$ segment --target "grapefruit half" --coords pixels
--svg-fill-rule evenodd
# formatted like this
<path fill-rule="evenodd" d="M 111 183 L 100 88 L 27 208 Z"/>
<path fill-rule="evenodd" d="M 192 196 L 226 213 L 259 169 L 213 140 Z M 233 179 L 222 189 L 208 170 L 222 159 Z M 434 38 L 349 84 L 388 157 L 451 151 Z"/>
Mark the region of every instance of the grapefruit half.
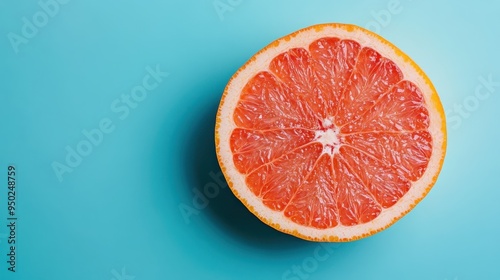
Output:
<path fill-rule="evenodd" d="M 392 44 L 378 35 L 355 25 L 331 23 L 312 26 L 295 32 L 273 42 L 253 56 L 232 76 L 223 93 L 216 117 L 215 139 L 218 161 L 232 191 L 245 206 L 262 221 L 275 229 L 307 240 L 318 241 L 350 241 L 369 236 L 387 228 L 415 207 L 427 194 L 435 183 L 443 163 L 446 147 L 446 127 L 445 116 L 438 94 L 428 77 L 409 57 Z"/>

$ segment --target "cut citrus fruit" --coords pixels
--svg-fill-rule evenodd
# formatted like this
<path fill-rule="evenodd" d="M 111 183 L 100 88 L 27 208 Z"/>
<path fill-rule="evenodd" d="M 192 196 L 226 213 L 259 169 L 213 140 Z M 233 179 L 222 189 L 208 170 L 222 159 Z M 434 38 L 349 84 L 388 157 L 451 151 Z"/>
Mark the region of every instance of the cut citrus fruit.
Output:
<path fill-rule="evenodd" d="M 319 241 L 350 241 L 369 236 L 388 227 L 407 213 L 426 196 L 434 184 L 443 164 L 446 147 L 446 128 L 444 112 L 436 91 L 424 72 L 405 54 L 380 36 L 357 26 L 331 23 L 312 26 L 295 32 L 275 41 L 254 55 L 230 80 L 222 96 L 216 119 L 215 138 L 218 161 L 232 191 L 252 213 L 265 223 L 280 231 L 308 240 Z"/>

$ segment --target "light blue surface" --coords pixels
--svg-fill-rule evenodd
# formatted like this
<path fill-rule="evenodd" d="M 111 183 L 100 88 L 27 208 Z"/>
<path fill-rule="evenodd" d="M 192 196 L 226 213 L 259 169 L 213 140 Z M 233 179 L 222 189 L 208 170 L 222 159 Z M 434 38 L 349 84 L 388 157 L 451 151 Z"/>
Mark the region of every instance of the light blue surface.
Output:
<path fill-rule="evenodd" d="M 499 279 L 500 242 L 499 177 L 500 58 L 498 54 L 499 6 L 497 1 L 470 2 L 450 1 L 250 1 L 246 0 L 164 1 L 129 1 L 73 0 L 47 8 L 51 15 L 36 1 L 0 1 L 0 279 L 84 280 L 211 279 L 432 279 L 440 280 Z M 322 22 L 345 22 L 371 28 L 390 40 L 413 58 L 426 72 L 439 92 L 448 115 L 449 141 L 447 157 L 439 180 L 426 199 L 404 218 L 386 231 L 361 241 L 325 247 L 282 234 L 261 223 L 240 204 L 230 191 L 209 175 L 220 171 L 215 156 L 213 136 L 214 117 L 221 94 L 230 76 L 252 55 L 273 40 L 300 28 Z M 17 167 L 17 273 L 7 272 L 7 167 L 10 163 Z M 59 178 L 53 168 L 54 161 L 66 165 L 67 148 L 78 149 L 87 154 L 78 164 L 76 158 L 69 159 L 74 167 Z M 193 189 L 204 191 L 204 186 L 214 192 L 206 207 L 186 219 L 179 210 L 204 206 L 201 200 L 194 201 Z M 127 104 L 120 96 L 140 93 L 142 83 L 150 88 L 140 102 Z M 95 131 L 103 121 L 106 132 L 89 146 L 83 131 Z M 33 24 L 34 16 L 39 26 L 35 31 L 25 27 L 24 17 Z M 481 79 L 492 79 L 495 84 L 485 87 Z M 159 76 L 150 76 L 158 68 Z M 478 86 L 480 99 L 474 94 Z"/>

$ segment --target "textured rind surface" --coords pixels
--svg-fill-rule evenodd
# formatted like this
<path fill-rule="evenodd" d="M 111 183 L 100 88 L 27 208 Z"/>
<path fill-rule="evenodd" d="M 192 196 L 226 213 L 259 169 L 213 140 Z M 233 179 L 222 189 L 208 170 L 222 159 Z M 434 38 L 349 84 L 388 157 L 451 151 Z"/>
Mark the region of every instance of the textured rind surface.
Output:
<path fill-rule="evenodd" d="M 299 30 L 273 42 L 257 53 L 238 70 L 229 81 L 222 96 L 216 118 L 215 141 L 218 161 L 232 191 L 248 209 L 262 221 L 275 229 L 307 240 L 316 241 L 342 242 L 355 240 L 372 235 L 387 228 L 413 209 L 428 193 L 436 181 L 444 160 L 446 148 L 446 123 L 442 106 L 435 88 L 422 70 L 405 54 L 389 42 L 378 35 L 354 25 L 332 23 L 316 25 Z M 267 212 L 257 200 L 252 201 L 252 196 L 245 192 L 246 185 L 235 171 L 228 149 L 229 144 L 227 135 L 235 128 L 230 110 L 235 108 L 231 103 L 239 97 L 239 93 L 249 77 L 267 66 L 273 57 L 293 47 L 304 47 L 315 39 L 329 36 L 335 36 L 342 39 L 347 38 L 357 40 L 362 46 L 370 46 L 395 62 L 407 76 L 404 78 L 415 83 L 422 91 L 431 116 L 431 124 L 429 130 L 434 140 L 432 156 L 428 167 L 421 180 L 416 181 L 412 188 L 418 190 L 413 193 L 408 193 L 403 201 L 396 204 L 394 209 L 390 208 L 383 218 L 377 218 L 369 223 L 351 227 L 337 227 L 333 229 L 318 230 L 291 223 L 284 217 Z"/>

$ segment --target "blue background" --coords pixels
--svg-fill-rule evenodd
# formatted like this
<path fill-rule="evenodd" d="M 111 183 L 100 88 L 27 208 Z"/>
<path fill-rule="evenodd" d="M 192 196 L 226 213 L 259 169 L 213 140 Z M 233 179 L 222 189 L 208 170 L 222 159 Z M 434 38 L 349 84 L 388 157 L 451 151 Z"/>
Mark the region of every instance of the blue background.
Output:
<path fill-rule="evenodd" d="M 37 1 L 0 1 L 0 183 L 0 279 L 113 279 L 117 280 L 178 279 L 500 279 L 499 166 L 500 151 L 498 147 L 500 106 L 499 5 L 497 1 L 484 1 L 471 5 L 469 1 L 291 1 L 236 0 L 172 1 L 132 1 L 72 0 L 49 7 L 50 16 Z M 215 156 L 213 136 L 214 118 L 221 94 L 229 78 L 252 55 L 271 41 L 303 27 L 324 22 L 352 23 L 375 30 L 412 57 L 426 72 L 439 92 L 448 116 L 449 142 L 446 160 L 438 182 L 423 202 L 392 227 L 374 236 L 355 242 L 326 247 L 282 234 L 264 225 L 245 209 L 227 188 L 223 188 L 208 174 L 220 172 Z M 7 272 L 7 167 L 10 163 L 17 167 L 17 273 Z M 53 167 L 54 162 L 66 165 L 67 147 L 74 149 L 87 138 L 82 131 L 98 129 L 101 121 L 108 119 L 115 130 L 104 135 L 70 172 L 63 173 L 60 181 Z M 170 73 L 126 114 L 111 105 L 125 106 L 122 95 L 127 95 L 149 75 L 148 67 Z M 194 200 L 196 190 L 203 192 L 207 184 L 215 194 L 206 201 Z M 26 22 L 39 24 L 20 42 Z M 180 210 L 192 209 L 189 217 Z M 483 80 L 495 82 L 486 87 Z"/>

